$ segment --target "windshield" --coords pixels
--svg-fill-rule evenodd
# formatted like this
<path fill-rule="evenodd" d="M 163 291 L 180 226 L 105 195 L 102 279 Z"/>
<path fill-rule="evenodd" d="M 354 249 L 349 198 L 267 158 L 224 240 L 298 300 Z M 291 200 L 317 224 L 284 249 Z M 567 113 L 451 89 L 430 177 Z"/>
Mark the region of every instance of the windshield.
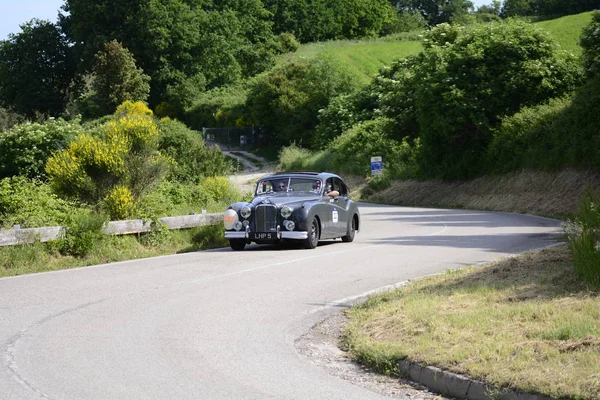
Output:
<path fill-rule="evenodd" d="M 313 178 L 293 177 L 272 177 L 270 178 L 261 180 L 258 183 L 256 191 L 256 195 L 271 194 L 280 192 L 283 193 L 287 192 L 321 194 L 322 188 L 322 184 L 321 180 Z"/>

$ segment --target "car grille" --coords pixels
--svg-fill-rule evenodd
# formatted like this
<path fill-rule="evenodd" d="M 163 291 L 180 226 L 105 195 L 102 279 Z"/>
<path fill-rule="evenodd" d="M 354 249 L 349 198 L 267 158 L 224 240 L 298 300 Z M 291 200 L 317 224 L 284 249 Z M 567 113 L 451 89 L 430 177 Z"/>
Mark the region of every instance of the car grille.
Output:
<path fill-rule="evenodd" d="M 277 223 L 277 210 L 276 206 L 272 205 L 259 205 L 256 207 L 255 226 L 255 232 L 265 232 L 276 231 Z"/>

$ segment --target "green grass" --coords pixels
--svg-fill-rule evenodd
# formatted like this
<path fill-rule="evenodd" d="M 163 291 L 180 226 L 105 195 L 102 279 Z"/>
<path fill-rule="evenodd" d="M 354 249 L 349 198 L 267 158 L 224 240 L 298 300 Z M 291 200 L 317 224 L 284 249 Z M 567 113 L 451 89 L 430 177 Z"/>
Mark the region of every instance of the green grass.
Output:
<path fill-rule="evenodd" d="M 278 64 L 310 60 L 320 55 L 329 56 L 347 66 L 350 73 L 358 78 L 361 84 L 368 84 L 378 72 L 382 66 L 387 65 L 400 58 L 416 54 L 423 49 L 419 41 L 387 41 L 383 39 L 359 40 L 344 40 L 313 43 L 303 45 L 295 52 L 280 56 Z"/>
<path fill-rule="evenodd" d="M 59 253 L 60 242 L 38 243 L 29 245 L 0 247 L 0 277 L 4 277 L 74 268 L 128 260 L 137 259 L 224 247 L 229 245 L 223 235 L 224 227 L 220 224 L 213 226 L 206 226 L 183 230 L 163 231 L 137 235 L 117 236 L 108 236 L 103 240 L 97 242 L 89 253 L 82 257 L 74 257 Z"/>
<path fill-rule="evenodd" d="M 397 291 L 376 296 L 349 311 L 349 322 L 345 330 L 345 344 L 356 359 L 388 373 L 394 373 L 396 360 L 407 358 L 413 361 L 470 376 L 500 388 L 512 388 L 559 398 L 597 399 L 600 392 L 600 376 L 597 371 L 600 357 L 600 296 L 577 278 L 568 249 L 564 247 L 544 250 L 481 267 L 472 267 L 417 281 Z"/>
<path fill-rule="evenodd" d="M 584 27 L 588 25 L 591 21 L 592 11 L 580 14 L 567 16 L 552 20 L 544 21 L 536 23 L 536 25 L 550 32 L 553 37 L 557 39 L 563 49 L 571 51 L 576 54 L 581 53 L 582 48 L 578 45 L 578 41 Z"/>

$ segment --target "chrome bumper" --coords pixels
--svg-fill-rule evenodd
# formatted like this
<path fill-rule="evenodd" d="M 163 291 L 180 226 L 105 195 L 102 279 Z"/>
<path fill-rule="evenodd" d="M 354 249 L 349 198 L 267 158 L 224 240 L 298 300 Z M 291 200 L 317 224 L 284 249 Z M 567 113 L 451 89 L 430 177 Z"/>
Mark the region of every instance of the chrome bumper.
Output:
<path fill-rule="evenodd" d="M 295 239 L 299 240 L 308 238 L 308 232 L 304 231 L 278 231 L 277 234 L 278 239 Z M 249 239 L 249 232 L 245 231 L 225 231 L 225 239 Z"/>

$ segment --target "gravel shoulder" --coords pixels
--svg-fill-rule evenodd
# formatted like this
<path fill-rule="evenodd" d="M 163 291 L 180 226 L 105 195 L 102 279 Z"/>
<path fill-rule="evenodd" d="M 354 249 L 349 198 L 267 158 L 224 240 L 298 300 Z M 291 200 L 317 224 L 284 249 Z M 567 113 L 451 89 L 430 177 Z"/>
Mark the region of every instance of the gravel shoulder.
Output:
<path fill-rule="evenodd" d="M 428 391 L 425 387 L 407 380 L 389 377 L 373 371 L 366 367 L 351 360 L 350 356 L 339 347 L 343 325 L 346 320 L 343 310 L 337 309 L 325 319 L 317 324 L 308 332 L 295 341 L 295 347 L 299 354 L 308 362 L 323 369 L 326 373 L 371 391 L 390 398 L 401 399 L 430 400 L 442 400 L 446 398 Z"/>

